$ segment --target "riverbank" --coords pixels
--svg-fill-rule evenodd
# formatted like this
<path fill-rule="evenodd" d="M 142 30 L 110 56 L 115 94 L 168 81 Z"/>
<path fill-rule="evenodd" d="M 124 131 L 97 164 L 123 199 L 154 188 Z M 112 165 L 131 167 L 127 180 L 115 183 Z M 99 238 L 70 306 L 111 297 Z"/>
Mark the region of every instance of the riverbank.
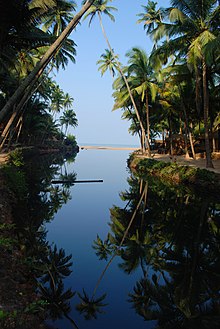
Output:
<path fill-rule="evenodd" d="M 176 162 L 177 164 L 190 166 L 191 167 L 196 167 L 202 169 L 204 169 L 215 172 L 220 174 L 220 159 L 214 159 L 212 160 L 214 168 L 206 168 L 206 159 L 204 158 L 199 158 L 195 159 L 191 158 L 187 158 L 183 155 L 179 156 L 174 156 L 173 159 L 170 155 L 166 154 L 159 154 L 157 153 L 153 155 L 153 159 L 160 161 L 167 162 Z"/>
<path fill-rule="evenodd" d="M 195 159 L 191 158 L 187 158 L 183 155 L 171 157 L 169 154 L 164 154 L 152 153 L 152 158 L 159 161 L 168 162 L 176 162 L 177 164 L 191 166 L 196 167 L 202 169 L 206 169 L 220 174 L 220 158 L 216 157 L 218 158 L 213 159 L 213 162 L 214 168 L 206 168 L 206 159 L 204 158 L 199 158 Z M 137 152 L 136 157 L 143 158 L 147 158 L 146 156 L 139 153 L 136 151 L 141 150 L 137 147 L 123 147 L 95 145 L 79 145 L 79 150 L 120 150 L 125 150 Z M 8 157 L 9 157 L 8 153 L 1 153 L 0 156 L 0 165 L 5 163 L 8 161 Z"/>
<path fill-rule="evenodd" d="M 196 167 L 202 169 L 206 169 L 220 174 L 220 158 L 213 159 L 213 162 L 214 168 L 206 168 L 206 159 L 204 158 L 199 158 L 195 159 L 191 158 L 187 158 L 183 155 L 171 157 L 169 154 L 164 154 L 152 153 L 152 158 L 159 161 L 168 162 L 176 162 L 177 164 L 191 166 Z M 79 150 L 125 150 L 136 151 L 141 150 L 137 147 L 125 147 L 105 146 L 96 146 L 86 145 L 82 145 L 78 147 L 81 149 Z M 147 158 L 147 156 L 146 155 L 136 154 L 137 157 L 142 158 Z"/>

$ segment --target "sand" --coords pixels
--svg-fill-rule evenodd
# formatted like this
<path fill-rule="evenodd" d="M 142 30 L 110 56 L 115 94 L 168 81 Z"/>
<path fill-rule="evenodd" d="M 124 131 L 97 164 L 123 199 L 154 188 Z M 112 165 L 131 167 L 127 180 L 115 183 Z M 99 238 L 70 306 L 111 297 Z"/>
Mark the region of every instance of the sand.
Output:
<path fill-rule="evenodd" d="M 80 149 L 84 150 L 85 148 L 85 150 L 89 149 L 102 150 L 129 150 L 134 151 L 140 149 L 137 147 L 119 147 L 103 146 L 86 146 L 82 145 L 84 146 L 80 146 L 79 145 Z"/>
<path fill-rule="evenodd" d="M 194 166 L 203 169 L 205 169 L 216 172 L 216 173 L 220 173 L 220 159 L 213 159 L 213 162 L 214 168 L 206 168 L 206 159 L 202 158 L 199 158 L 195 160 L 191 158 L 186 159 L 185 156 L 177 156 L 171 157 L 167 154 L 163 154 L 153 153 L 152 156 L 153 159 L 161 161 L 168 162 L 174 161 L 179 164 L 183 165 Z M 135 151 L 139 150 L 139 148 L 131 147 L 119 147 L 99 146 L 80 146 L 81 151 L 82 150 L 92 149 L 99 150 L 128 150 Z M 147 156 L 139 155 L 137 156 L 145 158 Z"/>

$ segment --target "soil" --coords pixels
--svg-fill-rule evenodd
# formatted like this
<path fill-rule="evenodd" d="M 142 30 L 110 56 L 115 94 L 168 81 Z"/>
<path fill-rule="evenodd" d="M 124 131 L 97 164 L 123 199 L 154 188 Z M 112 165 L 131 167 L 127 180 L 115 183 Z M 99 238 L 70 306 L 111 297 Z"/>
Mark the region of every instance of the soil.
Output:
<path fill-rule="evenodd" d="M 21 250 L 12 243 L 11 244 L 11 239 L 13 239 L 14 234 L 14 230 L 11 224 L 13 223 L 12 212 L 13 204 L 15 200 L 15 196 L 10 192 L 5 184 L 3 176 L 0 169 L 0 328 L 5 329 L 44 329 L 46 328 L 43 323 L 43 318 L 27 312 L 25 310 L 29 305 L 38 300 L 38 298 L 35 292 L 34 282 L 27 278 L 27 273 L 28 271 L 23 262 L 24 257 Z"/>

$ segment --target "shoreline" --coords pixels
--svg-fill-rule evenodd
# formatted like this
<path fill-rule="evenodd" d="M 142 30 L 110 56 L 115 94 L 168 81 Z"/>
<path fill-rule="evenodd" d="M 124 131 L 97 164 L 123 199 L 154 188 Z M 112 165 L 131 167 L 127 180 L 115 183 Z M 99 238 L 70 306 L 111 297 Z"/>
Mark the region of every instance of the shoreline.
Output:
<path fill-rule="evenodd" d="M 79 148 L 82 150 L 92 149 L 97 150 L 129 150 L 133 151 L 138 150 L 140 149 L 137 147 L 123 147 L 107 146 L 100 146 L 96 145 L 98 146 L 88 145 L 79 145 Z"/>

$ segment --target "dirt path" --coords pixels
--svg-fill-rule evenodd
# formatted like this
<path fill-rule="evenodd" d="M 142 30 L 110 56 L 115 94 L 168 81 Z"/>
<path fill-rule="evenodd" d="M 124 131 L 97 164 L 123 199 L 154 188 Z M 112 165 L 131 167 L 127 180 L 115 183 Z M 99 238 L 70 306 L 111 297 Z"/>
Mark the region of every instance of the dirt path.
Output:
<path fill-rule="evenodd" d="M 199 158 L 195 160 L 192 158 L 186 159 L 185 156 L 174 156 L 173 158 L 166 154 L 167 155 L 156 154 L 158 153 L 154 154 L 153 159 L 154 159 L 167 162 L 175 161 L 177 163 L 183 165 L 194 166 L 202 169 L 206 169 L 212 171 L 213 171 L 216 173 L 220 173 L 220 159 L 215 159 L 211 160 L 213 161 L 214 168 L 206 168 L 206 159 L 200 158 Z"/>

